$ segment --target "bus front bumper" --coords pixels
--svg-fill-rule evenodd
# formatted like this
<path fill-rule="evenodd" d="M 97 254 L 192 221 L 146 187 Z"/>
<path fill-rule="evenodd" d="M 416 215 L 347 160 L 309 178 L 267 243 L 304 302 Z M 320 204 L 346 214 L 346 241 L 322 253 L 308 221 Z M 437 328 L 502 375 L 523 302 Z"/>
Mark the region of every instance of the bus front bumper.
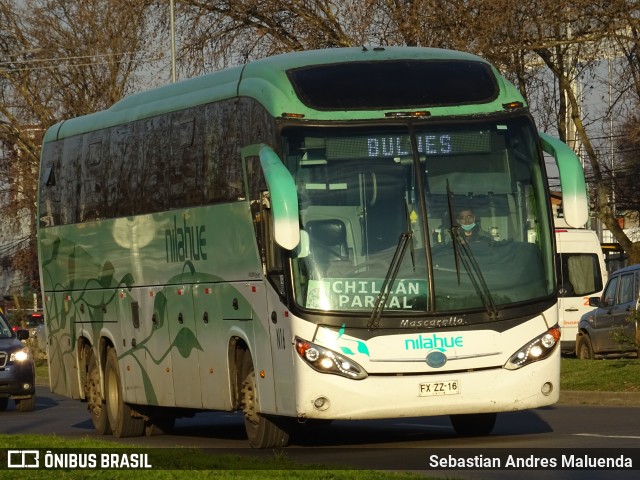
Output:
<path fill-rule="evenodd" d="M 298 418 L 345 420 L 412 417 L 457 414 L 502 412 L 528 409 L 551 405 L 559 400 L 560 375 L 559 358 L 561 349 L 557 349 L 549 358 L 516 370 L 508 370 L 500 367 L 478 371 L 453 371 L 440 374 L 371 375 L 361 380 L 352 380 L 336 375 L 321 374 L 310 369 L 307 365 L 297 362 L 298 376 L 296 400 Z"/>

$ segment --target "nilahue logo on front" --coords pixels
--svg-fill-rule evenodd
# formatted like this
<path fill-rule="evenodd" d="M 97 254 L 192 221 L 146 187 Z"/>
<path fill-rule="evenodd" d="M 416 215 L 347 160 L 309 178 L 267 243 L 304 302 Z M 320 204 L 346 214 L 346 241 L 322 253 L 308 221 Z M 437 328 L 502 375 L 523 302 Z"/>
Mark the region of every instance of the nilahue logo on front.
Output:
<path fill-rule="evenodd" d="M 459 347 L 463 347 L 463 336 L 440 336 L 435 333 L 430 335 L 420 335 L 416 338 L 410 339 L 405 339 L 405 350 L 439 349 L 443 351 L 449 348 Z"/>

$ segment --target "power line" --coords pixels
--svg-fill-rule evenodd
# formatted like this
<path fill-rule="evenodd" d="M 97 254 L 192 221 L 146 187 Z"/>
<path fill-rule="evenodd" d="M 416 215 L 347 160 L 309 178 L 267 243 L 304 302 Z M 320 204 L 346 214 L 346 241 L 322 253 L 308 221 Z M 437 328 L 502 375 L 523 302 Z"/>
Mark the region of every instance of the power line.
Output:
<path fill-rule="evenodd" d="M 53 70 L 64 67 L 70 68 L 75 67 L 84 67 L 104 65 L 113 65 L 122 63 L 122 60 L 116 60 L 96 62 L 75 63 L 67 64 L 62 62 L 69 60 L 80 60 L 84 58 L 92 58 L 99 57 L 107 58 L 110 56 L 114 57 L 120 55 L 120 56 L 133 55 L 133 54 L 115 54 L 108 54 L 92 55 L 73 57 L 55 58 L 39 60 L 38 62 L 58 62 L 58 65 L 47 65 L 19 68 L 11 68 L 11 71 L 18 72 L 28 72 L 36 70 Z M 164 55 L 160 50 L 145 57 L 143 57 L 138 60 L 139 63 L 152 63 L 162 59 Z M 29 63 L 27 62 L 0 62 L 0 66 L 4 66 L 6 71 L 7 66 L 19 63 Z"/>
<path fill-rule="evenodd" d="M 0 62 L 0 66 L 7 65 L 21 64 L 40 63 L 58 61 L 78 60 L 90 58 L 90 59 L 98 57 L 131 56 L 138 54 L 139 52 L 133 51 L 135 52 L 109 53 L 100 53 L 88 55 L 82 55 L 63 57 L 57 57 L 41 59 L 37 58 L 33 58 L 13 61 Z"/>

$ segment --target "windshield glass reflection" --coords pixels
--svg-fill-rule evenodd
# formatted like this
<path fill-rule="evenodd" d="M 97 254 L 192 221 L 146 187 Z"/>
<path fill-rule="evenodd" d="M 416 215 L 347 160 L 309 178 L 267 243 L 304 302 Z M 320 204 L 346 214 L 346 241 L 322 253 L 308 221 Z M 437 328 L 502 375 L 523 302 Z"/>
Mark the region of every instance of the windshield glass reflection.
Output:
<path fill-rule="evenodd" d="M 527 118 L 504 122 L 432 126 L 416 129 L 414 137 L 405 129 L 299 129 L 288 132 L 288 165 L 296 180 L 300 204 L 301 244 L 292 259 L 295 299 L 302 308 L 371 313 L 384 294 L 384 312 L 457 312 L 483 309 L 489 312 L 503 306 L 546 296 L 552 292 L 550 229 L 546 211 L 544 178 L 536 148 L 535 135 Z M 411 238 L 401 259 L 392 264 L 403 235 Z M 383 292 L 385 278 L 389 284 Z"/>

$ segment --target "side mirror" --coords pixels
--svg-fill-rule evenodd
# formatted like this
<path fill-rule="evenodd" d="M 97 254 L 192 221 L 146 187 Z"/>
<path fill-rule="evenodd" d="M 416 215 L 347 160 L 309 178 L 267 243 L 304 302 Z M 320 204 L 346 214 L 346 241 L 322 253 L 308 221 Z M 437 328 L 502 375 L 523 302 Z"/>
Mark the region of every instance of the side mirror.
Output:
<path fill-rule="evenodd" d="M 27 340 L 29 337 L 29 331 L 25 329 L 20 329 L 16 331 L 17 335 L 17 338 L 20 340 Z"/>
<path fill-rule="evenodd" d="M 600 297 L 589 297 L 589 306 L 595 307 L 599 307 L 600 305 Z"/>
<path fill-rule="evenodd" d="M 588 213 L 589 209 L 587 193 L 583 170 L 579 159 L 575 153 L 566 144 L 555 138 L 540 131 L 539 135 L 543 149 L 547 153 L 553 156 L 558 167 L 562 189 L 562 199 L 564 216 L 568 225 L 575 228 L 581 228 L 585 226 L 588 220 Z"/>
<path fill-rule="evenodd" d="M 288 250 L 292 250 L 300 243 L 300 234 L 297 189 L 293 177 L 274 150 L 270 146 L 263 144 L 257 144 L 244 147 L 241 154 L 243 158 L 247 156 L 258 156 L 264 175 L 270 195 L 271 206 L 274 223 L 274 235 L 276 243 Z"/>
<path fill-rule="evenodd" d="M 574 294 L 574 290 L 572 285 L 570 282 L 566 282 L 560 286 L 558 290 L 558 294 L 560 297 L 564 297 L 571 296 Z"/>

